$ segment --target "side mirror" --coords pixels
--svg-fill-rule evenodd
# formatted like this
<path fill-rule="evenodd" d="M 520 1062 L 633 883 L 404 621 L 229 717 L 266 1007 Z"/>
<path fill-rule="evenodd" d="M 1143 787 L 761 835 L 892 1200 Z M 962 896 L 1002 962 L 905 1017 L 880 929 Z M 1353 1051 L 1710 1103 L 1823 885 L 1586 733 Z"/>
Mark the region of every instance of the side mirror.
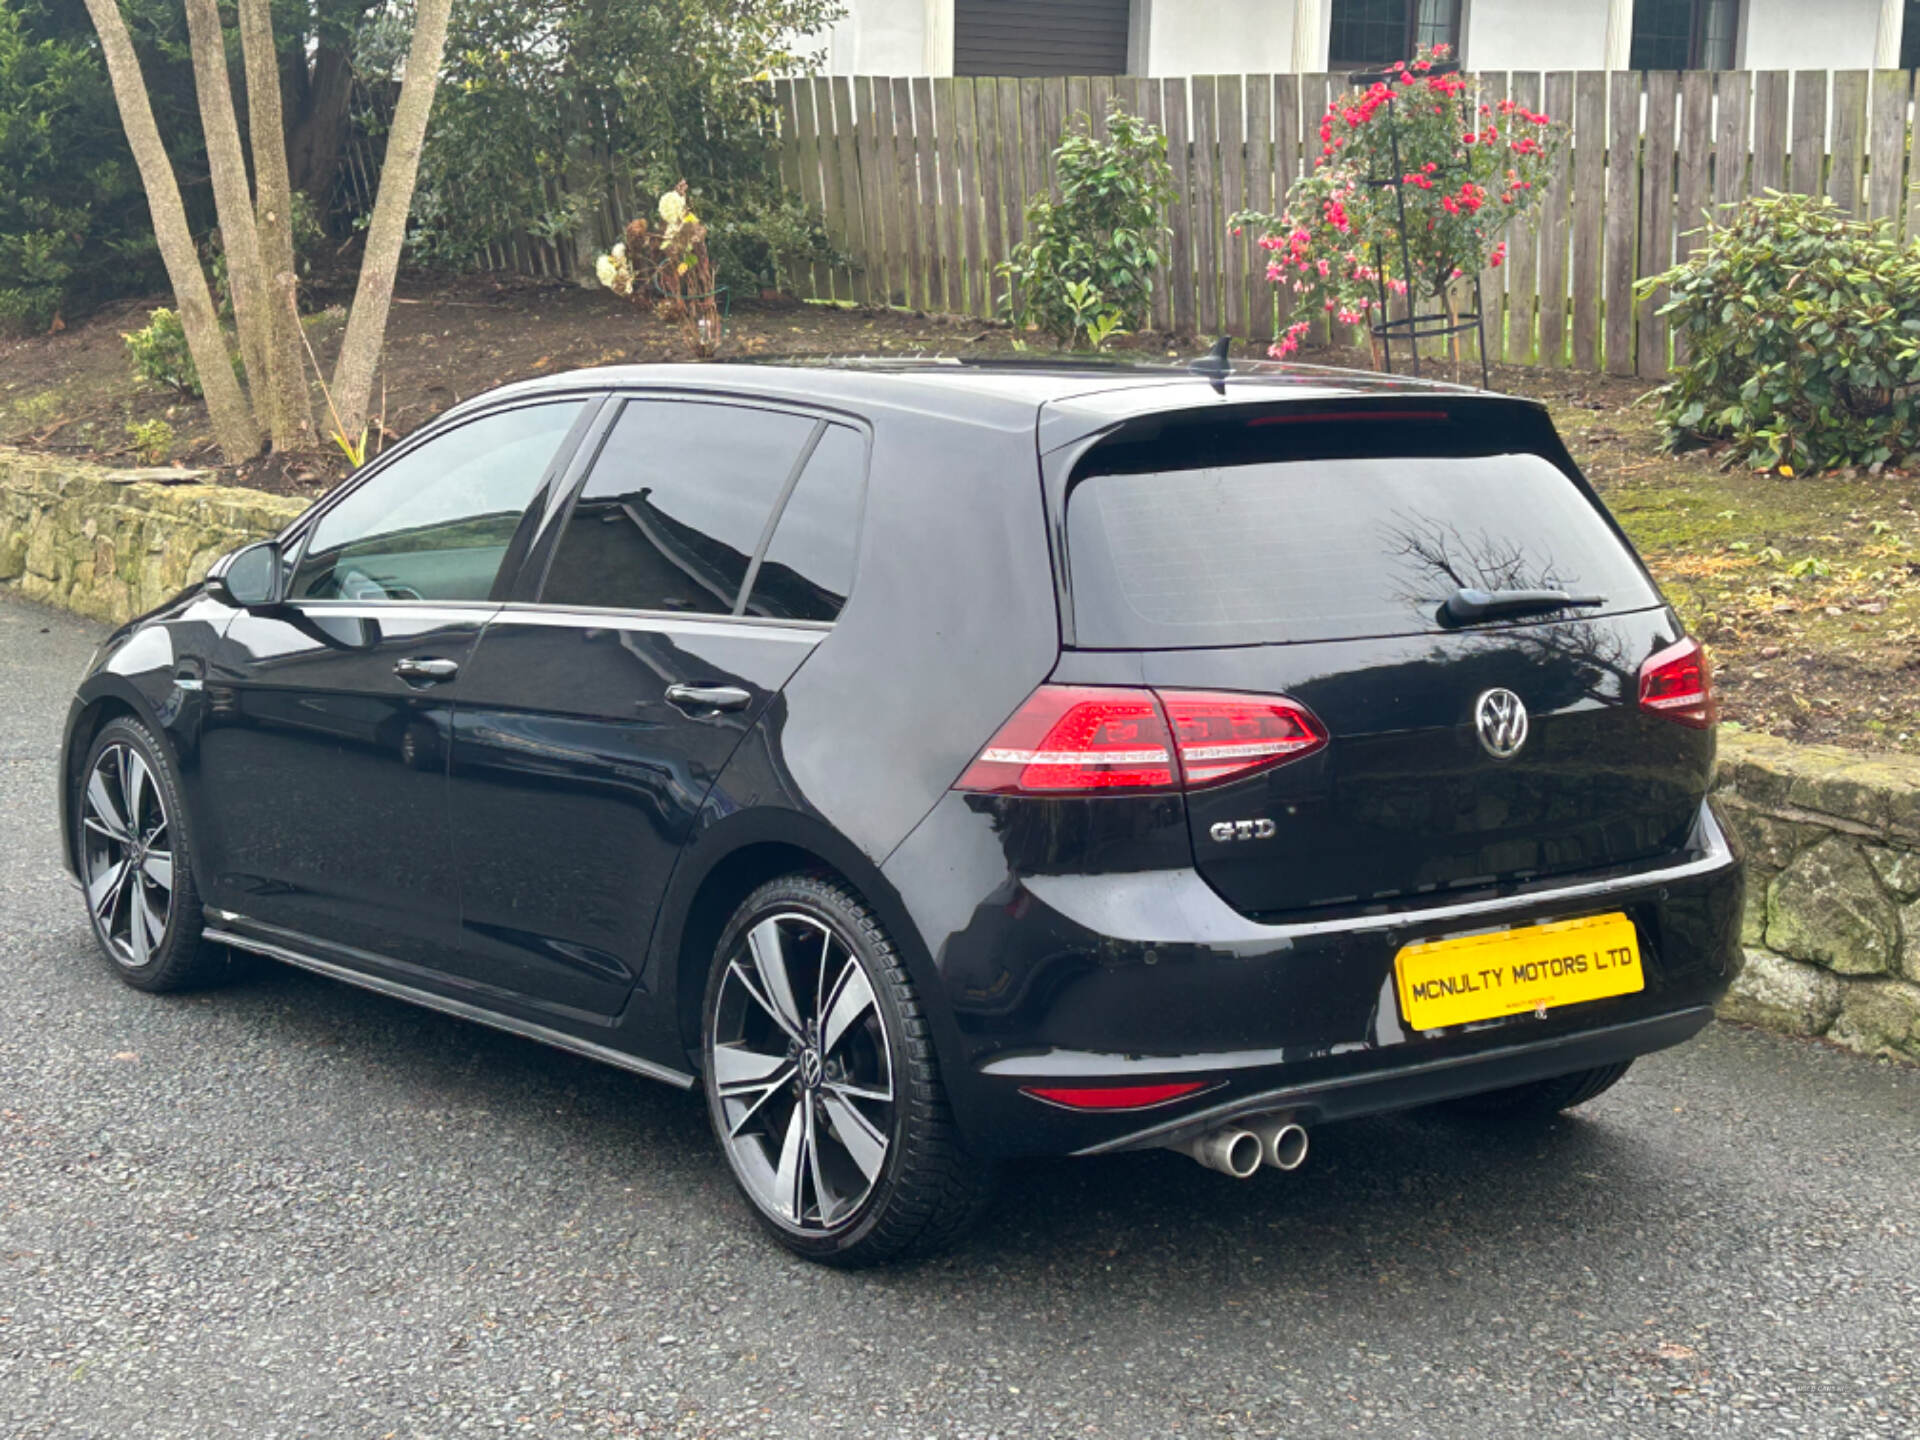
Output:
<path fill-rule="evenodd" d="M 279 599 L 281 568 L 281 549 L 274 541 L 264 541 L 243 547 L 216 560 L 209 569 L 205 583 L 207 594 L 237 608 L 250 609 L 271 605 Z"/>

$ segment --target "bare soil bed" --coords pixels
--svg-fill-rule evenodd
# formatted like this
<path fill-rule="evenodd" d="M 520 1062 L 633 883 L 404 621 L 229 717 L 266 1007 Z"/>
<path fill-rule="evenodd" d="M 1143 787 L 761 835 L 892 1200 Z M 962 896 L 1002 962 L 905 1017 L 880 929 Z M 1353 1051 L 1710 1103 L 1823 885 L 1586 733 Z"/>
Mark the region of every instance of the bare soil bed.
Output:
<path fill-rule="evenodd" d="M 1725 719 L 1795 739 L 1904 750 L 1920 749 L 1920 486 L 1912 472 L 1792 478 L 1723 471 L 1712 455 L 1662 455 L 1645 382 L 1501 367 L 1493 385 L 1546 402 L 1574 454 L 1642 551 L 1667 593 L 1714 654 Z M 403 285 L 393 310 L 383 382 L 373 404 L 390 442 L 464 398 L 510 380 L 582 366 L 691 359 L 677 328 L 630 308 L 603 291 L 526 281 L 467 280 Z M 131 463 L 130 424 L 162 417 L 175 429 L 175 463 L 217 469 L 204 408 L 132 378 L 120 333 L 141 326 L 155 301 L 117 306 L 59 334 L 0 342 L 0 440 L 61 453 Z M 731 317 L 726 356 L 905 354 L 1008 355 L 1018 348 L 1010 331 L 977 320 L 773 302 L 740 306 Z M 345 472 L 340 456 L 323 452 L 219 471 L 218 479 L 282 493 L 319 495 Z M 344 323 L 340 311 L 320 309 L 307 326 L 321 365 L 329 366 Z M 1148 354 L 1190 356 L 1199 346 L 1142 334 L 1125 347 Z M 350 298 L 322 291 L 315 306 Z M 316 385 L 315 414 L 327 413 Z"/>

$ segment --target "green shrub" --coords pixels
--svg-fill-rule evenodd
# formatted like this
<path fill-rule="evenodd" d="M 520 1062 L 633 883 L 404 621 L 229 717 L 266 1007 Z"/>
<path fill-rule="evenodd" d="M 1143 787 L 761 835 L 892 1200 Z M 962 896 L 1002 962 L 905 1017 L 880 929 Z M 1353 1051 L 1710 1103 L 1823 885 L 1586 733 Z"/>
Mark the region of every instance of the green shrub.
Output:
<path fill-rule="evenodd" d="M 777 113 L 769 76 L 805 73 L 820 59 L 809 51 L 843 10 L 837 0 L 609 0 L 591 5 L 530 6 L 518 0 L 463 0 L 453 12 L 442 74 L 409 221 L 407 253 L 415 263 L 464 268 L 503 234 L 531 234 L 570 249 L 613 173 L 632 195 L 656 196 L 686 178 L 694 210 L 710 224 L 708 243 L 718 282 L 739 295 L 770 279 L 792 260 L 827 258 L 824 232 L 781 196 L 777 146 L 767 139 Z M 406 55 L 406 28 L 374 24 L 361 31 L 356 74 L 391 74 Z"/>
<path fill-rule="evenodd" d="M 1879 466 L 1920 446 L 1912 386 L 1920 382 L 1920 244 L 1901 245 L 1882 224 L 1859 221 L 1826 198 L 1771 192 L 1743 203 L 1728 222 L 1708 227 L 1704 243 L 1686 262 L 1640 285 L 1641 294 L 1666 285 L 1672 294 L 1662 309 L 1686 341 L 1688 358 L 1659 392 L 1660 417 L 1669 447 L 1727 441 L 1735 461 L 1760 469 L 1815 472 L 1835 466 Z"/>
<path fill-rule="evenodd" d="M 127 143 L 93 27 L 85 8 L 68 0 L 7 0 L 0 4 L 0 333 L 46 331 L 58 317 L 70 322 L 103 300 L 117 295 L 148 293 L 164 281 L 145 193 Z M 125 7 L 159 125 L 177 169 L 205 174 L 181 7 L 140 1 Z M 192 223 L 201 223 L 206 205 L 189 186 Z"/>
<path fill-rule="evenodd" d="M 1110 336 L 1143 326 L 1148 318 L 1153 271 L 1162 259 L 1160 244 L 1166 232 L 1159 219 L 1160 207 L 1175 198 L 1164 133 L 1116 105 L 1110 110 L 1104 140 L 1082 130 L 1069 135 L 1054 153 L 1061 199 L 1039 194 L 1027 206 L 1027 235 L 999 271 L 1014 283 L 1007 307 L 1015 325 L 1038 328 L 1062 344 L 1085 343 L 1098 349 Z"/>
<path fill-rule="evenodd" d="M 175 439 L 174 428 L 164 419 L 155 419 L 128 425 L 126 429 L 138 459 L 145 465 L 153 466 L 165 464 L 171 457 Z"/>
<path fill-rule="evenodd" d="M 203 392 L 180 319 L 172 310 L 162 307 L 151 312 L 149 325 L 141 330 L 122 334 L 137 376 L 172 389 L 184 398 L 198 398 Z"/>

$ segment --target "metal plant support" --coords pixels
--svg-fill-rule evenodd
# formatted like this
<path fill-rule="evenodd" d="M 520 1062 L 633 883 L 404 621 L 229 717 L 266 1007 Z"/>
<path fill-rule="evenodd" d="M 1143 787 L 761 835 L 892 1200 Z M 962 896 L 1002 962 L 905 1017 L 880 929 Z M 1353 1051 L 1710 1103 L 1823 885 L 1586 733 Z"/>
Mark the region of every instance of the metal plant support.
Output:
<path fill-rule="evenodd" d="M 1370 335 L 1380 342 L 1386 373 L 1395 373 L 1394 344 L 1405 343 L 1410 373 L 1417 378 L 1421 375 L 1420 341 L 1427 339 L 1445 339 L 1471 331 L 1475 335 L 1484 389 L 1491 389 L 1485 341 L 1481 279 L 1477 270 L 1473 277 L 1473 309 L 1469 312 L 1444 311 L 1421 314 L 1417 306 L 1420 287 L 1416 284 L 1407 235 L 1403 164 L 1399 148 L 1395 104 L 1398 95 L 1390 95 L 1384 106 L 1391 166 L 1391 175 L 1368 174 L 1368 186 L 1393 188 L 1403 275 L 1407 281 L 1407 315 L 1390 319 L 1389 296 L 1379 242 L 1372 246 L 1378 300 L 1377 319 L 1369 323 Z M 1376 83 L 1392 84 L 1397 75 L 1389 70 L 1350 74 L 1349 84 L 1365 90 Z M 1427 74 L 1440 75 L 1458 72 L 1458 63 L 1444 62 L 1433 66 Z"/>

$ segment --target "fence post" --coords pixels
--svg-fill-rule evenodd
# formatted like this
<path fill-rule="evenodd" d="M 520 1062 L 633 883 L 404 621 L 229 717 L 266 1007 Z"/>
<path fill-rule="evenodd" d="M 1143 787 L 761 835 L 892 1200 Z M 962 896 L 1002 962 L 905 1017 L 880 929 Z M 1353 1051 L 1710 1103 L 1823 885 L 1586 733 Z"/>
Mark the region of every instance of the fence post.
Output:
<path fill-rule="evenodd" d="M 1573 184 L 1570 222 L 1572 259 L 1572 353 L 1574 369 L 1597 373 L 1601 360 L 1601 307 L 1603 243 L 1606 232 L 1608 77 L 1605 71 L 1582 71 L 1575 76 Z"/>
<path fill-rule="evenodd" d="M 1195 322 L 1195 292 L 1189 174 L 1187 85 L 1185 79 L 1169 78 L 1164 82 L 1163 103 L 1175 197 L 1169 211 L 1172 234 L 1170 242 L 1169 284 L 1173 331 L 1181 335 L 1193 334 Z"/>
<path fill-rule="evenodd" d="M 1688 257 L 1705 238 L 1699 234 L 1707 223 L 1711 206 L 1711 174 L 1714 118 L 1714 73 L 1701 70 L 1685 72 L 1681 80 L 1681 118 L 1679 124 L 1678 196 L 1673 228 L 1675 232 L 1674 255 L 1679 261 Z M 1674 364 L 1686 359 L 1685 336 L 1673 333 Z"/>
<path fill-rule="evenodd" d="M 1637 276 L 1644 278 L 1664 272 L 1672 265 L 1676 104 L 1679 76 L 1675 71 L 1655 71 L 1646 75 L 1646 114 L 1641 187 L 1641 234 Z M 1663 288 L 1639 302 L 1637 372 L 1643 378 L 1657 378 L 1668 369 L 1668 322 L 1657 313 L 1667 297 Z"/>
<path fill-rule="evenodd" d="M 1246 123 L 1247 139 L 1245 208 L 1266 215 L 1274 212 L 1273 76 L 1257 73 L 1246 78 Z M 1250 230 L 1241 238 L 1246 261 L 1246 293 L 1242 322 L 1245 335 L 1251 340 L 1261 340 L 1269 290 L 1265 277 L 1265 260 L 1268 253 L 1259 247 L 1260 232 Z"/>
<path fill-rule="evenodd" d="M 1609 131 L 1604 251 L 1605 363 L 1608 373 L 1629 377 L 1635 373 L 1633 282 L 1640 193 L 1641 76 L 1638 72 L 1618 71 L 1611 73 L 1609 89 Z"/>
<path fill-rule="evenodd" d="M 1904 210 L 1903 184 L 1908 140 L 1907 110 L 1912 77 L 1908 71 L 1882 70 L 1874 73 L 1868 159 L 1868 214 L 1872 219 L 1889 221 L 1895 238 L 1900 236 Z"/>
<path fill-rule="evenodd" d="M 1509 250 L 1506 279 L 1508 299 L 1506 357 L 1508 363 L 1532 365 L 1536 360 L 1536 301 L 1539 288 L 1538 254 L 1544 238 L 1544 212 L 1537 211 L 1533 219 L 1517 219 L 1509 228 Z M 1531 112 L 1540 110 L 1542 78 L 1537 72 L 1523 72 L 1512 75 L 1510 95 L 1517 105 Z M 1507 115 L 1500 127 L 1504 136 L 1515 117 Z"/>
<path fill-rule="evenodd" d="M 1803 70 L 1795 73 L 1794 85 L 1790 175 L 1790 188 L 1797 193 L 1816 195 L 1824 191 L 1824 165 L 1827 136 L 1827 72 Z"/>
<path fill-rule="evenodd" d="M 1832 77 L 1832 114 L 1829 146 L 1830 150 L 1829 195 L 1843 209 L 1863 217 L 1866 212 L 1866 199 L 1862 185 L 1863 151 L 1865 136 L 1869 73 L 1862 70 L 1836 72 Z"/>
<path fill-rule="evenodd" d="M 1212 76 L 1194 76 L 1191 81 L 1193 99 L 1192 216 L 1197 294 L 1196 320 L 1202 334 L 1211 338 L 1219 333 L 1221 264 L 1216 179 L 1218 123 L 1217 80 Z"/>
<path fill-rule="evenodd" d="M 1539 362 L 1551 368 L 1565 368 L 1566 355 L 1570 181 L 1574 155 L 1569 147 L 1558 154 L 1547 187 L 1541 214 L 1538 282 L 1539 296 Z M 1571 126 L 1574 116 L 1575 77 L 1572 71 L 1548 72 L 1543 83 L 1543 109 L 1557 125 Z"/>

